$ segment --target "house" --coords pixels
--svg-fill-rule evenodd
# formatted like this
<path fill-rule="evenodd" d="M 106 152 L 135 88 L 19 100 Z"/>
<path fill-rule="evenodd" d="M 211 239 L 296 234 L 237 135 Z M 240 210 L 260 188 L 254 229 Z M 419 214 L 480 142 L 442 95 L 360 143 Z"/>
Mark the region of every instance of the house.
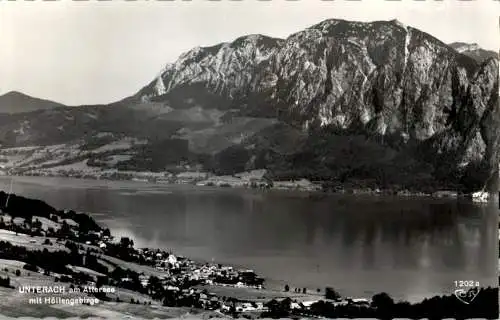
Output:
<path fill-rule="evenodd" d="M 177 179 L 192 181 L 196 180 L 200 180 L 207 179 L 208 177 L 208 173 L 204 172 L 200 172 L 189 171 L 185 172 L 182 172 L 176 175 Z"/>
<path fill-rule="evenodd" d="M 320 186 L 318 186 L 310 182 L 309 180 L 305 179 L 301 179 L 297 181 L 276 181 L 273 183 L 275 188 L 282 189 L 297 189 L 308 190 L 312 191 L 321 189 L 320 188 Z"/>
<path fill-rule="evenodd" d="M 173 265 L 177 264 L 177 262 L 178 262 L 176 257 L 172 254 L 170 254 L 167 259 L 166 262 L 167 262 Z"/>
<path fill-rule="evenodd" d="M 200 299 L 208 299 L 208 295 L 204 293 L 201 293 L 200 295 Z"/>
<path fill-rule="evenodd" d="M 168 286 L 164 286 L 164 289 L 168 291 L 180 291 L 180 289 L 179 288 L 175 286 L 170 286 L 170 285 Z"/>
<path fill-rule="evenodd" d="M 25 219 L 23 218 L 17 217 L 13 219 L 12 218 L 12 223 L 16 225 L 23 225 L 25 221 Z"/>
<path fill-rule="evenodd" d="M 302 304 L 304 307 L 309 308 L 314 304 L 320 301 L 318 300 L 312 300 L 310 301 L 303 301 Z"/>
<path fill-rule="evenodd" d="M 359 306 L 370 306 L 371 302 L 370 300 L 362 298 L 351 298 L 347 299 L 348 304 Z"/>
<path fill-rule="evenodd" d="M 296 302 L 292 302 L 290 307 L 292 308 L 290 309 L 302 309 L 302 305 L 301 304 Z"/>
<path fill-rule="evenodd" d="M 256 311 L 258 310 L 255 304 L 253 303 L 248 302 L 244 302 L 242 303 L 238 303 L 236 306 L 236 311 L 241 312 L 249 312 Z"/>
<path fill-rule="evenodd" d="M 442 198 L 454 198 L 458 197 L 458 193 L 456 191 L 442 190 L 443 191 L 438 191 L 433 194 L 435 197 Z"/>
<path fill-rule="evenodd" d="M 344 306 L 349 304 L 350 303 L 346 300 L 339 300 L 341 301 L 335 300 L 326 300 L 331 303 L 335 306 Z"/>
<path fill-rule="evenodd" d="M 89 235 L 95 236 L 99 238 L 101 237 L 101 231 L 89 231 L 88 234 Z"/>
<path fill-rule="evenodd" d="M 259 310 L 264 310 L 265 308 L 264 303 L 262 302 L 256 302 L 255 305 L 256 303 L 256 308 Z"/>
<path fill-rule="evenodd" d="M 78 227 L 78 222 L 77 224 L 74 220 L 70 219 L 63 219 L 64 222 L 65 220 L 67 224 L 71 227 Z"/>
<path fill-rule="evenodd" d="M 479 191 L 472 194 L 472 200 L 475 202 L 480 202 L 484 203 L 488 202 L 489 198 L 489 193 L 484 191 Z"/>

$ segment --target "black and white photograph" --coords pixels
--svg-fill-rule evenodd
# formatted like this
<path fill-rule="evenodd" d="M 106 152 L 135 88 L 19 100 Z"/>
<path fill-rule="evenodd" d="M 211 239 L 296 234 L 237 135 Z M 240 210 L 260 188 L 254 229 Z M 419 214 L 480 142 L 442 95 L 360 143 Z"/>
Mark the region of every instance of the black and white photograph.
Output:
<path fill-rule="evenodd" d="M 500 111 L 499 96 L 500 2 L 496 0 L 395 0 L 238 0 L 104 0 L 0 1 L 0 319 L 354 319 L 498 319 L 500 267 Z"/>

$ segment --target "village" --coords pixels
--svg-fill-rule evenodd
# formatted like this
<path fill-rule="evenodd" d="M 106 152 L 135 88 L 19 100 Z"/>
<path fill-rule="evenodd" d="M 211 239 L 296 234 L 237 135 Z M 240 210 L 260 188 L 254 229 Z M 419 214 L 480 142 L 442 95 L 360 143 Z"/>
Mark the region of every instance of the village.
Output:
<path fill-rule="evenodd" d="M 253 270 L 239 269 L 215 263 L 198 262 L 171 252 L 158 249 L 142 248 L 134 248 L 133 240 L 125 237 L 116 240 L 110 233 L 109 229 L 103 229 L 91 223 L 80 214 L 67 210 L 44 217 L 40 216 L 24 217 L 15 217 L 3 212 L 0 219 L 0 259 L 7 259 L 15 257 L 10 246 L 5 244 L 3 240 L 10 240 L 14 245 L 19 244 L 30 250 L 39 249 L 47 257 L 59 247 L 75 253 L 75 257 L 70 264 L 57 268 L 47 265 L 42 266 L 27 262 L 22 269 L 54 276 L 55 281 L 78 286 L 88 295 L 97 297 L 102 301 L 113 301 L 148 304 L 155 300 L 168 307 L 190 307 L 228 314 L 246 314 L 255 317 L 270 312 L 270 303 L 274 302 L 281 307 L 284 302 L 287 309 L 299 314 L 308 311 L 318 301 L 328 301 L 335 305 L 346 305 L 364 307 L 370 307 L 370 300 L 343 298 L 331 288 L 326 288 L 323 295 L 320 289 L 312 294 L 306 294 L 306 288 L 297 288 L 292 293 L 288 285 L 279 291 L 266 289 L 264 278 L 258 276 Z M 132 298 L 127 302 L 118 294 L 121 289 L 136 292 L 151 297 L 150 301 Z"/>

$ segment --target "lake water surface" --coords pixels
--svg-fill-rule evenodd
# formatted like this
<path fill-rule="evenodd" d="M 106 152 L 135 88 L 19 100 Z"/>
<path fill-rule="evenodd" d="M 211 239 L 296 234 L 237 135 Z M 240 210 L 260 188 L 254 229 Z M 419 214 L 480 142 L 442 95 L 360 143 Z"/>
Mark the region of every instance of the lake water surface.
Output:
<path fill-rule="evenodd" d="M 497 286 L 498 255 L 497 224 L 497 205 L 477 205 L 465 202 L 415 198 L 342 196 L 310 196 L 306 193 L 225 189 L 179 185 L 171 186 L 142 183 L 83 180 L 56 178 L 14 177 L 13 192 L 28 197 L 39 198 L 60 209 L 66 208 L 91 213 L 97 221 L 108 226 L 116 236 L 131 236 L 137 246 L 168 248 L 190 257 L 249 267 L 271 280 L 273 284 L 313 288 L 335 287 L 344 295 L 369 297 L 374 293 L 384 291 L 395 297 L 416 301 L 432 295 L 453 293 L 455 280 L 475 280 L 486 286 Z M 3 177 L 0 181 L 0 187 L 8 193 L 11 178 Z"/>

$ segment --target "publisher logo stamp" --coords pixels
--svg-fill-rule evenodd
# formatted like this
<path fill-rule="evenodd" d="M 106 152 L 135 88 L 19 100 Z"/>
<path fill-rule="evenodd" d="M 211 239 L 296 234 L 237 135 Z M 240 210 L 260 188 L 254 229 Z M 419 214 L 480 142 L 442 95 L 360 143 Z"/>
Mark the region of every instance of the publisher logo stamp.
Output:
<path fill-rule="evenodd" d="M 466 304 L 471 304 L 478 295 L 481 289 L 478 281 L 474 281 L 470 280 L 468 281 L 455 281 L 455 287 L 454 294 L 457 298 L 459 300 L 463 303 Z"/>

